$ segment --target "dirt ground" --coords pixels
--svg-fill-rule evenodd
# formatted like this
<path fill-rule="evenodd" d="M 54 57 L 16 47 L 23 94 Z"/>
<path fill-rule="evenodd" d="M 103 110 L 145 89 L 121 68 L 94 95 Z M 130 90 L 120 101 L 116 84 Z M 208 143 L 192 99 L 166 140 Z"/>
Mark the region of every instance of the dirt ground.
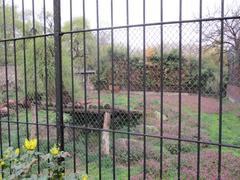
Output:
<path fill-rule="evenodd" d="M 201 96 L 201 112 L 204 113 L 210 113 L 208 114 L 215 113 L 219 113 L 219 107 L 220 105 L 219 98 L 207 97 Z M 198 96 L 199 95 L 195 94 L 182 93 L 181 96 L 182 108 L 188 108 L 192 110 L 190 111 L 197 112 L 198 112 L 198 107 L 199 105 L 198 100 Z M 178 112 L 179 106 L 179 95 L 178 93 L 174 93 L 164 92 L 163 97 L 163 106 L 165 106 L 169 107 L 176 112 Z M 158 100 L 160 101 L 161 97 L 159 92 L 146 92 L 146 105 L 147 109 L 152 106 L 152 102 Z M 223 107 L 223 112 L 231 111 L 235 111 L 240 108 L 240 104 L 235 103 L 231 103 L 230 101 L 225 102 L 223 99 L 223 104 L 222 109 Z M 132 96 L 136 95 L 140 95 L 143 93 L 138 92 L 134 92 L 133 91 Z"/>

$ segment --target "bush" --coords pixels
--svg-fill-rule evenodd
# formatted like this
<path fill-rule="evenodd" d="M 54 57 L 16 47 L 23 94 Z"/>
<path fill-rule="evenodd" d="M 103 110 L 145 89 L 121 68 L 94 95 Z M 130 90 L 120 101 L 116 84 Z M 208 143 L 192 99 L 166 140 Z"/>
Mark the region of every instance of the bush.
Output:
<path fill-rule="evenodd" d="M 176 155 L 174 154 L 178 154 L 178 141 L 169 141 L 165 143 L 166 148 L 170 153 Z M 195 150 L 193 149 L 197 147 L 191 144 L 183 144 L 182 142 L 181 147 L 181 152 L 184 153 L 192 152 Z"/>
<path fill-rule="evenodd" d="M 55 145 L 50 149 L 50 153 L 46 154 L 41 153 L 36 151 L 37 143 L 37 139 L 32 139 L 30 140 L 26 139 L 24 143 L 23 148 L 19 148 L 15 149 L 12 147 L 10 147 L 3 152 L 3 157 L 0 161 L 1 171 L 1 178 L 4 175 L 5 178 L 14 180 L 15 179 L 37 179 L 41 178 L 42 180 L 46 180 L 51 179 L 49 180 L 60 179 L 81 179 L 80 175 L 76 174 L 64 175 L 64 163 L 63 159 L 64 159 L 70 156 L 70 154 L 66 152 L 60 151 L 59 147 Z M 47 170 L 42 172 L 47 172 L 46 175 L 42 174 L 34 174 L 32 169 L 38 162 L 40 158 L 42 163 L 47 163 Z M 87 176 L 83 175 L 81 180 L 87 180 Z"/>
<path fill-rule="evenodd" d="M 162 60 L 163 66 L 163 72 L 161 72 L 161 57 L 156 53 L 147 59 L 146 64 L 146 89 L 150 91 L 159 91 L 161 86 L 160 85 L 160 81 L 161 75 L 164 75 L 163 81 L 164 85 L 164 89 L 167 91 L 178 91 L 179 89 L 178 85 L 179 81 L 179 53 L 177 49 L 172 50 L 164 53 Z M 216 54 L 214 55 L 205 55 L 202 60 L 201 79 L 201 84 L 202 94 L 215 96 L 219 94 L 219 84 L 220 78 L 218 62 L 216 59 Z M 199 70 L 199 62 L 197 57 L 182 56 L 181 63 L 182 61 L 182 91 L 185 92 L 194 93 L 198 92 Z M 125 87 L 128 81 L 127 72 L 127 62 L 123 52 L 119 53 L 117 49 L 114 55 L 114 79 L 115 83 L 121 87 Z M 142 58 L 136 57 L 131 57 L 129 61 L 130 63 L 130 72 L 131 90 L 137 90 L 135 91 L 143 90 L 143 63 Z M 105 69 L 100 73 L 100 83 L 99 81 L 100 88 L 107 87 L 111 84 L 111 66 L 103 64 L 101 69 Z M 224 65 L 223 82 L 225 88 L 228 80 L 227 66 Z M 105 58 L 107 59 L 111 59 L 109 53 Z M 96 76 L 94 82 L 96 88 L 97 87 Z"/>

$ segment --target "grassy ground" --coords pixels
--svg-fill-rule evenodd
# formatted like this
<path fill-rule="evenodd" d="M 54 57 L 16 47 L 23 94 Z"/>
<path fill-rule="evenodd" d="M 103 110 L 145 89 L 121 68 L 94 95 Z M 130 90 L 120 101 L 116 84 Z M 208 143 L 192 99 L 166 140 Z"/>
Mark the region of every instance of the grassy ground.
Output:
<path fill-rule="evenodd" d="M 228 106 L 228 109 L 223 111 L 222 118 L 222 143 L 240 146 L 240 130 L 239 104 L 233 104 L 224 99 L 224 106 Z M 163 161 L 165 169 L 163 171 L 164 179 L 175 179 L 177 175 L 177 165 L 178 141 L 174 141 L 163 139 Z M 219 137 L 219 114 L 214 111 L 210 113 L 206 111 L 201 111 L 201 133 L 204 138 L 204 141 L 208 141 L 218 143 Z M 159 179 L 160 155 L 160 138 L 147 138 L 147 173 L 154 179 Z M 78 134 L 75 140 L 71 139 L 66 139 L 65 144 L 66 151 L 73 155 L 73 146 L 75 141 L 76 149 L 76 155 L 77 171 L 85 172 L 86 142 L 86 135 L 80 130 L 76 130 Z M 147 94 L 147 112 L 146 121 L 148 134 L 159 135 L 160 131 L 160 120 L 154 116 L 154 111 L 160 111 L 160 97 L 158 93 L 155 95 Z M 91 131 L 88 135 L 88 141 L 89 173 L 90 179 L 98 179 L 99 167 L 99 134 Z M 143 173 L 143 137 L 131 136 L 131 176 L 136 178 Z M 183 106 L 182 119 L 182 133 L 183 137 L 196 139 L 198 116 L 196 109 L 188 106 Z M 172 101 L 166 101 L 164 104 L 164 114 L 169 118 L 164 122 L 164 135 L 169 136 L 177 137 L 178 133 L 178 105 Z M 188 167 L 189 172 L 183 171 L 183 175 L 187 180 L 188 175 L 192 173 L 196 176 L 196 169 L 197 145 L 196 143 L 190 143 L 182 142 L 182 164 L 183 168 Z M 125 180 L 128 174 L 127 163 L 127 149 L 118 145 L 116 148 L 116 174 L 118 180 Z M 218 146 L 201 146 L 202 162 L 201 168 L 204 170 L 204 168 L 216 169 L 213 164 L 217 161 Z M 11 145 L 17 146 L 19 132 L 21 144 L 26 137 L 26 130 L 27 126 L 24 124 L 19 124 L 19 131 L 16 123 L 11 123 L 10 128 Z M 112 179 L 112 154 L 109 156 L 103 156 L 101 159 L 101 170 L 103 179 Z M 229 164 L 224 164 L 224 167 L 232 167 L 232 169 L 240 171 L 238 167 L 235 167 L 233 162 L 238 162 L 240 155 L 240 150 L 231 148 L 222 148 L 223 155 L 230 154 Z M 143 111 L 142 93 L 131 94 L 131 109 Z M 115 106 L 126 109 L 128 100 L 126 93 L 115 94 Z M 9 143 L 8 128 L 8 123 L 1 122 L 2 132 L 2 143 L 3 147 L 7 147 Z M 112 104 L 111 93 L 103 93 L 101 96 L 101 102 L 104 104 Z M 40 109 L 38 116 L 39 123 L 46 123 L 46 111 Z M 20 109 L 19 114 L 19 122 L 26 122 L 26 113 L 25 109 Z M 40 151 L 47 152 L 47 140 L 40 140 Z M 56 116 L 54 112 L 49 111 L 49 124 L 55 124 Z M 66 161 L 66 166 L 69 172 L 73 169 L 73 157 Z M 143 133 L 141 124 L 131 128 L 131 132 Z M 116 142 L 120 139 L 127 139 L 126 134 L 115 134 Z M 10 121 L 17 121 L 16 114 L 12 113 L 10 117 Z M 50 146 L 56 142 L 54 138 L 50 136 Z M 30 123 L 32 116 L 30 109 L 27 116 Z M 63 118 L 67 121 L 71 117 L 65 113 Z M 208 154 L 214 153 L 210 156 L 215 158 L 208 162 Z M 234 175 L 240 179 L 240 172 L 236 171 Z M 120 131 L 127 131 L 127 127 L 123 127 Z M 97 100 L 96 96 L 92 95 L 92 100 Z M 113 140 L 110 132 L 111 142 L 111 148 Z M 7 117 L 2 119 L 6 121 Z M 171 100 L 176 98 L 175 95 Z M 120 152 L 117 151 L 122 148 Z"/>

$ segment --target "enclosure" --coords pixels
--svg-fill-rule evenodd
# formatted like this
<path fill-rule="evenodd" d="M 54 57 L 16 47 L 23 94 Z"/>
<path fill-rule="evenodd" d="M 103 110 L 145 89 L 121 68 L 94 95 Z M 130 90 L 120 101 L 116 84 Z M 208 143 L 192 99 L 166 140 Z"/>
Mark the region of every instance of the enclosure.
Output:
<path fill-rule="evenodd" d="M 240 179 L 240 8 L 240 2 L 236 0 L 158 0 L 93 0 L 69 1 L 51 0 L 33 1 L 27 0 L 0 0 L 0 144 L 1 154 L 8 146 L 21 147 L 25 138 L 37 138 L 39 143 L 37 149 L 41 152 L 48 152 L 52 144 L 59 144 L 60 149 L 70 153 L 71 157 L 65 160 L 65 173 L 78 172 L 88 173 L 89 179 L 133 179 Z M 40 160 L 34 170 L 41 175 L 45 165 Z"/>

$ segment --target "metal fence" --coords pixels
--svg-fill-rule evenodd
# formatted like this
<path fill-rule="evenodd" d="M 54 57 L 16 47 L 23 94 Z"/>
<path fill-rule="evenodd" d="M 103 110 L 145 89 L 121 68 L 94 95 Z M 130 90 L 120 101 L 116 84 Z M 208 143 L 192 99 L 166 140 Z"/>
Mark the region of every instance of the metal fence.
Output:
<path fill-rule="evenodd" d="M 240 88 L 239 83 L 240 75 L 239 54 L 240 4 L 236 1 L 228 10 L 223 0 L 219 1 L 215 14 L 206 15 L 204 11 L 206 1 L 196 1 L 197 7 L 195 17 L 185 19 L 183 5 L 188 2 L 179 0 L 167 8 L 164 0 L 155 2 L 156 9 L 147 9 L 149 0 L 136 1 L 130 0 L 123 1 L 111 0 L 105 2 L 101 0 L 74 2 L 70 0 L 65 2 L 58 0 L 37 2 L 0 0 L 0 27 L 0 61 L 1 65 L 0 104 L 0 135 L 1 153 L 8 146 L 21 147 L 25 138 L 37 138 L 39 151 L 48 153 L 51 146 L 56 143 L 64 150 L 71 154 L 70 160 L 66 160 L 66 172 L 86 172 L 93 179 L 236 179 L 240 179 L 240 149 L 239 130 Z M 165 13 L 173 7 L 178 10 L 175 20 L 165 20 Z M 140 23 L 132 21 L 135 4 L 140 9 L 137 20 L 141 19 Z M 102 24 L 100 13 L 109 10 L 108 23 Z M 153 22 L 147 16 L 150 11 L 154 11 L 159 20 Z M 95 27 L 91 27 L 88 18 L 95 16 Z M 39 160 L 37 172 L 41 173 L 44 166 Z M 69 19 L 60 19 L 67 10 Z M 79 16 L 73 15 L 74 9 L 79 11 Z M 118 23 L 122 17 L 124 24 Z M 41 6 L 39 14 L 35 12 Z"/>

